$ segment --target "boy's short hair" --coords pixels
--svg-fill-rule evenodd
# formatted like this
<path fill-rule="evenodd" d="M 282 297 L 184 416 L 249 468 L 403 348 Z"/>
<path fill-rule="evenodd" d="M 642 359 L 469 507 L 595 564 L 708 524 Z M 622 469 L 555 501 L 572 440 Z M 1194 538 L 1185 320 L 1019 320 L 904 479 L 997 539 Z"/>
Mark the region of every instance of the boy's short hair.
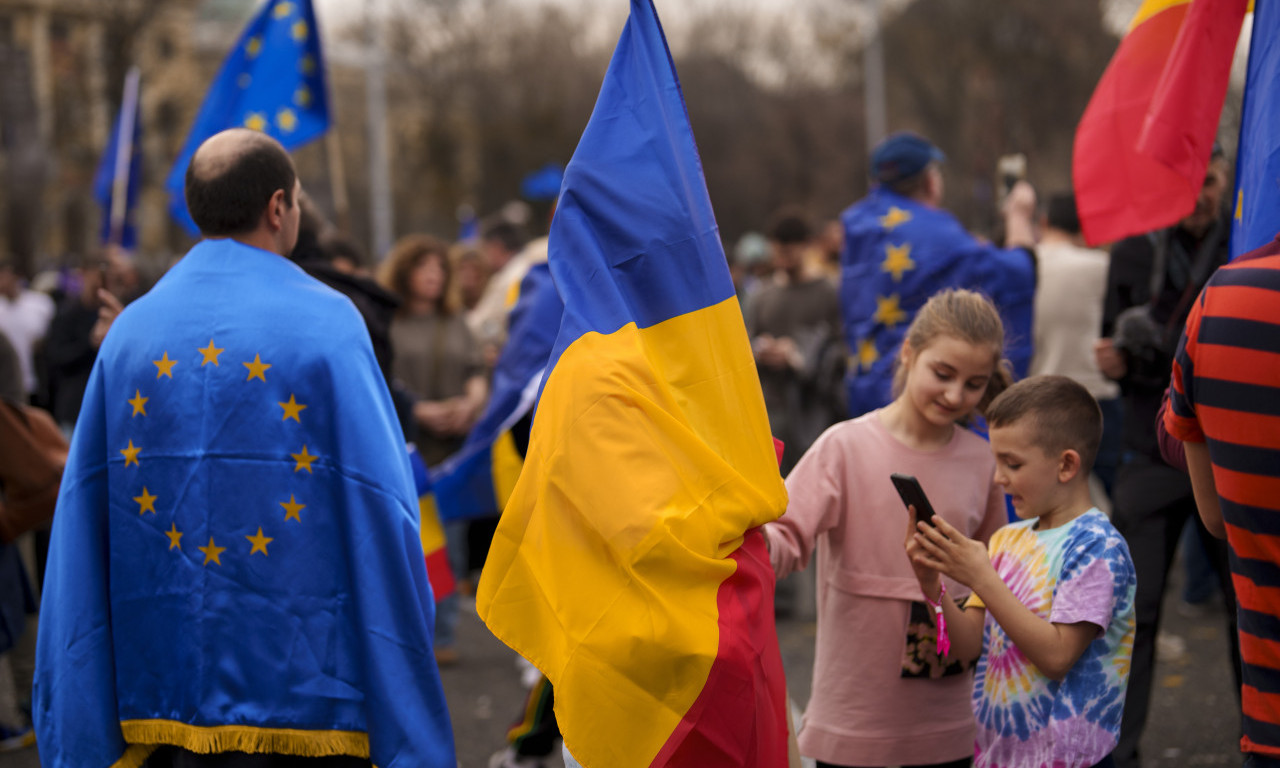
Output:
<path fill-rule="evenodd" d="M 1011 426 L 1024 418 L 1031 418 L 1034 424 L 1032 432 L 1034 443 L 1049 455 L 1055 455 L 1069 449 L 1076 451 L 1080 456 L 1082 476 L 1087 476 L 1095 461 L 1102 435 L 1102 414 L 1097 401 L 1083 386 L 1068 377 L 1059 375 L 1040 375 L 1015 383 L 998 396 L 986 410 L 985 417 L 991 428 Z"/>

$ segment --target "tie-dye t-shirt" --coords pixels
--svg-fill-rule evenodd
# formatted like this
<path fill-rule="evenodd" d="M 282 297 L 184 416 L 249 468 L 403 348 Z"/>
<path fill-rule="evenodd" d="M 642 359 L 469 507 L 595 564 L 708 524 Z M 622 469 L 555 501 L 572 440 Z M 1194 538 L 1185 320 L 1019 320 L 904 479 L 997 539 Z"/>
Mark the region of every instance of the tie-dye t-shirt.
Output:
<path fill-rule="evenodd" d="M 1064 525 L 1043 531 L 1035 530 L 1036 518 L 1002 527 L 991 539 L 989 549 L 992 565 L 1017 598 L 1038 616 L 1060 625 L 1087 621 L 1103 629 L 1060 683 L 1039 672 L 988 613 L 985 622 L 983 648 L 975 674 L 973 702 L 978 727 L 975 750 L 976 768 L 1088 768 L 1109 754 L 1117 743 L 1133 645 L 1136 576 L 1127 544 L 1103 513 L 1095 508 Z M 975 592 L 967 605 L 985 607 Z"/>

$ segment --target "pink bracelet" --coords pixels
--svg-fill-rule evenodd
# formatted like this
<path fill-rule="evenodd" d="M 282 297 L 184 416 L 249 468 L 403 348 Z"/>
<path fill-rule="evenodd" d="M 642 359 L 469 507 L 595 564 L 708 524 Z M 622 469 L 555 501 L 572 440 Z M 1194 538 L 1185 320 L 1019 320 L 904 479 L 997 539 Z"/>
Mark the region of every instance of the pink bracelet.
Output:
<path fill-rule="evenodd" d="M 944 657 L 950 654 L 950 641 L 947 631 L 942 602 L 946 594 L 945 583 L 940 580 L 940 593 L 938 602 L 931 601 L 928 596 L 924 594 L 924 602 L 935 612 L 937 631 L 937 648 L 940 655 Z"/>

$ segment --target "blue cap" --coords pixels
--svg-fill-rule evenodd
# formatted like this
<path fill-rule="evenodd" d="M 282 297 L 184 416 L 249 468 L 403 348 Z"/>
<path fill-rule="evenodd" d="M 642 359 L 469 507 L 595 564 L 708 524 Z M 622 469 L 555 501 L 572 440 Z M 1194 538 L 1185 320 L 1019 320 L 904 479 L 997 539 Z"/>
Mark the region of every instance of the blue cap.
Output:
<path fill-rule="evenodd" d="M 892 184 L 919 174 L 930 162 L 941 162 L 945 160 L 944 154 L 936 147 L 919 135 L 909 132 L 898 132 L 881 141 L 872 152 L 870 164 L 870 173 L 872 180 L 881 184 Z"/>

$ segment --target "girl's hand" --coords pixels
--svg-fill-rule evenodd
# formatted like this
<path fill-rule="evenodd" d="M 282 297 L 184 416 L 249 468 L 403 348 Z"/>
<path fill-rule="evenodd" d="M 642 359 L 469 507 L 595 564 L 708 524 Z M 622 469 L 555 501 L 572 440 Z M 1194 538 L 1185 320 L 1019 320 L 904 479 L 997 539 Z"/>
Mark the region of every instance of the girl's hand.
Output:
<path fill-rule="evenodd" d="M 908 505 L 909 523 L 905 543 L 905 550 L 923 592 L 929 599 L 937 601 L 941 589 L 939 571 L 927 564 L 925 552 L 920 543 L 916 541 L 915 535 L 917 520 L 914 506 Z"/>
<path fill-rule="evenodd" d="M 996 575 L 990 561 L 986 547 L 980 542 L 968 538 L 941 517 L 934 516 L 936 527 L 923 523 L 917 523 L 912 539 L 919 547 L 919 566 L 913 561 L 913 566 L 932 568 L 973 589 L 982 580 Z"/>

